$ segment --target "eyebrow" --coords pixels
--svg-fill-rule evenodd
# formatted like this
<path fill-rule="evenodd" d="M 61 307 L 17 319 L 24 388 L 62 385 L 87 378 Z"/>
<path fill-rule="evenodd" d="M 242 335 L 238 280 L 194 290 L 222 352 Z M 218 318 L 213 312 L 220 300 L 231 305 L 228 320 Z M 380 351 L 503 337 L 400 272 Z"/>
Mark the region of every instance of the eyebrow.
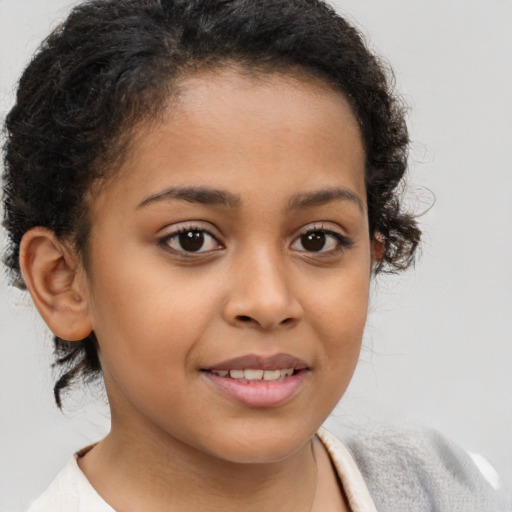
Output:
<path fill-rule="evenodd" d="M 152 203 L 164 200 L 174 199 L 186 201 L 192 203 L 197 203 L 206 205 L 223 206 L 234 208 L 240 206 L 241 202 L 240 197 L 229 192 L 207 187 L 173 187 L 162 192 L 150 196 L 140 203 L 137 207 L 137 209 L 143 208 Z"/>
<path fill-rule="evenodd" d="M 140 203 L 137 207 L 137 209 L 143 208 L 153 203 L 166 200 L 174 199 L 207 205 L 224 206 L 231 208 L 236 208 L 240 206 L 242 202 L 240 196 L 227 191 L 206 187 L 173 187 L 161 192 L 151 195 Z M 348 189 L 340 187 L 321 189 L 317 191 L 298 193 L 289 199 L 286 210 L 294 211 L 312 208 L 336 201 L 343 200 L 349 201 L 355 203 L 361 212 L 364 212 L 364 207 L 360 198 L 353 192 Z"/>
<path fill-rule="evenodd" d="M 340 200 L 346 200 L 355 203 L 361 212 L 364 213 L 364 207 L 360 198 L 353 192 L 343 187 L 334 187 L 311 192 L 299 193 L 289 199 L 288 206 L 288 210 L 301 210 L 321 206 L 328 203 Z"/>

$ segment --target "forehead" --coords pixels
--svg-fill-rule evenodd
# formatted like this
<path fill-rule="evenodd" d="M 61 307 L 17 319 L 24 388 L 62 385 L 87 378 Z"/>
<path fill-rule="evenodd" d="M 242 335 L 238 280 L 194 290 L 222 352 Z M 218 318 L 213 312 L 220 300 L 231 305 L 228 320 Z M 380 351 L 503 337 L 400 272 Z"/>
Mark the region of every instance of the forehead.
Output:
<path fill-rule="evenodd" d="M 262 73 L 244 73 L 231 68 L 202 72 L 182 79 L 159 119 L 140 126 L 132 140 L 121 168 L 113 181 L 116 187 L 122 189 L 124 184 L 142 194 L 154 192 L 171 185 L 182 186 L 191 184 L 217 186 L 221 180 L 235 185 L 239 192 L 264 191 L 265 187 L 276 187 L 281 179 L 289 186 L 308 189 L 337 184 L 327 183 L 329 174 L 338 179 L 343 178 L 365 204 L 364 176 L 365 156 L 359 125 L 346 98 L 321 79 L 300 74 Z"/>
<path fill-rule="evenodd" d="M 364 152 L 359 124 L 346 97 L 323 80 L 296 69 L 291 69 L 288 73 L 254 71 L 228 67 L 220 70 L 195 74 L 180 82 L 177 107 L 173 113 L 177 122 L 192 123 L 198 128 L 213 129 L 217 127 L 227 131 L 231 126 L 233 139 L 243 144 L 244 135 L 250 136 L 258 130 L 263 130 L 267 133 L 269 146 L 281 144 L 293 137 L 309 142 L 306 147 L 313 149 L 319 135 L 323 140 L 336 139 L 338 144 L 343 140 L 356 152 Z M 318 149 L 327 150 L 318 144 Z M 349 148 L 339 147 L 344 152 Z"/>

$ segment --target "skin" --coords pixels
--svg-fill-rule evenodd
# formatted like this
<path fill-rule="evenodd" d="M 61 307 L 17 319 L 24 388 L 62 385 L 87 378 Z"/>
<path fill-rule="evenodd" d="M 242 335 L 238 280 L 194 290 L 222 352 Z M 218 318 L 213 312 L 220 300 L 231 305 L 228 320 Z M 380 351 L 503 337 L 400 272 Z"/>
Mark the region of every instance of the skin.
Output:
<path fill-rule="evenodd" d="M 140 130 L 120 170 L 90 200 L 91 229 L 88 268 L 83 270 L 76 256 L 63 252 L 54 262 L 60 291 L 67 290 L 67 309 L 54 306 L 51 314 L 42 297 L 33 299 L 52 329 L 77 340 L 93 328 L 99 341 L 101 361 L 112 414 L 112 432 L 78 463 L 99 494 L 116 510 L 267 510 L 270 502 L 276 511 L 347 510 L 328 459 L 313 442 L 314 434 L 344 394 L 357 364 L 366 317 L 372 261 L 372 246 L 368 230 L 364 177 L 365 155 L 357 121 L 343 95 L 315 78 L 268 75 L 254 79 L 228 69 L 195 76 L 182 81 L 179 101 L 159 121 Z M 245 354 L 269 355 L 286 352 L 308 363 L 307 374 L 296 395 L 277 407 L 248 407 L 218 392 L 200 370 Z M 238 205 L 206 204 L 160 195 L 174 187 L 211 187 L 238 197 Z M 180 228 L 210 231 L 200 252 L 185 253 L 174 234 Z M 27 273 L 38 256 L 30 241 L 56 248 L 59 242 L 41 230 L 24 239 L 22 258 Z M 341 197 L 289 210 L 291 197 L 324 190 L 343 189 Z M 337 233 L 350 242 L 345 248 L 329 233 L 322 251 L 308 250 L 301 235 L 314 229 Z M 317 471 L 323 478 L 317 488 Z"/>

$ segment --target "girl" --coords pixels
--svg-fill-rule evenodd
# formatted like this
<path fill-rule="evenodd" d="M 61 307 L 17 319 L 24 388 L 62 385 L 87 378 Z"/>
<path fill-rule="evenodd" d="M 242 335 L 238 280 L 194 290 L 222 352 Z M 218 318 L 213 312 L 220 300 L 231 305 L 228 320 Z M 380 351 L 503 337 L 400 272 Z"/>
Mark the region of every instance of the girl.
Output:
<path fill-rule="evenodd" d="M 401 209 L 397 188 L 405 173 L 408 140 L 403 111 L 378 60 L 366 48 L 357 32 L 323 2 L 310 0 L 222 1 L 94 0 L 76 8 L 45 42 L 21 78 L 16 103 L 7 118 L 4 185 L 5 221 L 11 243 L 6 261 L 18 285 L 26 286 L 40 314 L 55 335 L 56 364 L 62 372 L 54 387 L 57 405 L 74 381 L 103 376 L 110 406 L 113 427 L 104 440 L 77 453 L 30 511 L 226 510 L 335 511 L 413 510 L 499 510 L 498 500 L 464 454 L 433 434 L 408 438 L 404 445 L 418 447 L 419 456 L 386 438 L 355 440 L 349 450 L 320 427 L 348 386 L 358 358 L 366 316 L 371 275 L 384 270 L 403 270 L 411 264 L 420 236 L 415 220 Z M 374 469 L 392 467 L 390 476 Z"/>

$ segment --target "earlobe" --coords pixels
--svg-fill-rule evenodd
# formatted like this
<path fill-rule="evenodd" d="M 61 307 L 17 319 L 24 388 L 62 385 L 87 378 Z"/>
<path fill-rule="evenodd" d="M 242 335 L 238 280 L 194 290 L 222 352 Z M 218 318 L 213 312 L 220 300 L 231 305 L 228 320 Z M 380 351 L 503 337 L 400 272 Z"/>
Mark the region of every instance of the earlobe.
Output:
<path fill-rule="evenodd" d="M 37 227 L 28 231 L 23 237 L 20 249 L 20 265 L 25 282 L 32 298 L 39 312 L 53 333 L 60 338 L 70 341 L 81 340 L 88 336 L 92 330 L 89 314 L 87 292 L 78 256 L 63 241 L 59 240 L 53 232 L 43 227 Z"/>
<path fill-rule="evenodd" d="M 372 269 L 374 269 L 380 265 L 384 257 L 386 248 L 385 243 L 385 239 L 383 235 L 379 233 L 377 233 L 372 241 L 371 245 L 371 249 Z"/>

